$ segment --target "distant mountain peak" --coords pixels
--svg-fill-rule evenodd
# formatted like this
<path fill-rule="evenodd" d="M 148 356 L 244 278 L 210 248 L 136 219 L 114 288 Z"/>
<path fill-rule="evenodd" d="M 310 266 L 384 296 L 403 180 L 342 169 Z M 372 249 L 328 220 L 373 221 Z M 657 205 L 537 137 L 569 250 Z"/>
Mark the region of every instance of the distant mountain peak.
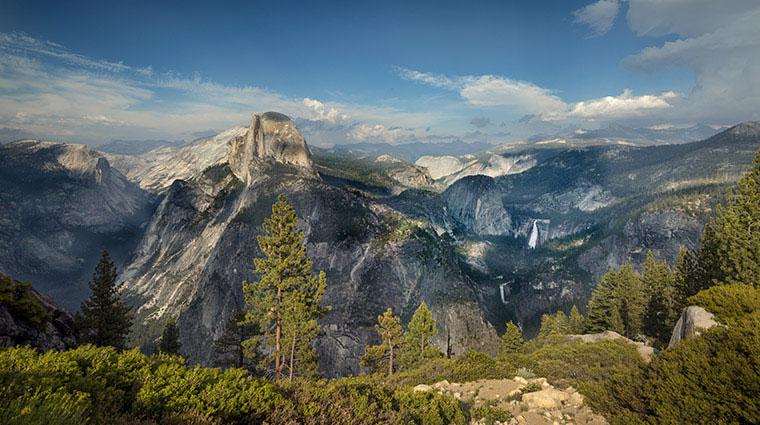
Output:
<path fill-rule="evenodd" d="M 311 154 L 304 138 L 290 118 L 283 114 L 275 112 L 267 112 L 263 113 L 253 113 L 250 126 L 244 135 L 232 139 L 229 157 L 230 167 L 237 176 L 246 183 L 253 181 L 253 176 L 251 166 L 257 159 L 270 159 L 287 164 L 302 167 L 312 171 L 313 166 Z"/>
<path fill-rule="evenodd" d="M 754 136 L 760 136 L 760 121 L 748 121 L 736 125 L 725 131 L 728 133 L 737 136 L 749 137 Z"/>

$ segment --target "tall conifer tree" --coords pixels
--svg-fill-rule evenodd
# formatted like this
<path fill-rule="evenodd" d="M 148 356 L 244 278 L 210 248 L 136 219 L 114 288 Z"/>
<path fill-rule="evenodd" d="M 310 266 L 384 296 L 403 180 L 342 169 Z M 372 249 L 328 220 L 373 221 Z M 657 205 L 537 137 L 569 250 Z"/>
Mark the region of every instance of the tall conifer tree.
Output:
<path fill-rule="evenodd" d="M 116 281 L 117 275 L 117 270 L 108 253 L 104 250 L 98 263 L 90 283 L 91 296 L 81 304 L 81 314 L 77 316 L 76 322 L 80 335 L 80 341 L 100 346 L 112 346 L 118 349 L 124 349 L 126 345 L 126 340 L 132 321 L 130 309 L 120 297 Z"/>
<path fill-rule="evenodd" d="M 258 244 L 265 257 L 253 259 L 258 280 L 250 282 L 243 282 L 243 290 L 246 302 L 250 307 L 246 316 L 246 321 L 259 323 L 266 336 L 262 340 L 264 351 L 269 353 L 275 381 L 280 379 L 287 363 L 290 377 L 294 374 L 298 344 L 306 351 L 305 345 L 310 347 L 318 329 L 315 320 L 323 311 L 320 305 L 326 286 L 326 278 L 324 273 L 312 274 L 313 263 L 307 256 L 303 241 L 303 232 L 297 229 L 297 216 L 295 211 L 282 194 L 272 206 L 272 215 L 263 222 L 264 235 L 258 237 Z"/>

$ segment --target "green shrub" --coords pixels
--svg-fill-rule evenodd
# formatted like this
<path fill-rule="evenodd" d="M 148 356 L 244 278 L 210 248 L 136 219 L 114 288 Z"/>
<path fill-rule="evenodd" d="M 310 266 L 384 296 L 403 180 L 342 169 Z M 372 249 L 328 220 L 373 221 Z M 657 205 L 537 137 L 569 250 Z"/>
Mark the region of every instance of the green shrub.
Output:
<path fill-rule="evenodd" d="M 482 404 L 484 405 L 477 406 L 470 409 L 470 418 L 475 421 L 483 421 L 487 425 L 492 425 L 497 421 L 504 423 L 509 422 L 513 417 L 511 413 L 489 404 Z"/>
<path fill-rule="evenodd" d="M 458 424 L 463 424 L 467 423 L 465 416 L 457 400 L 450 396 L 439 394 L 435 392 L 413 392 L 410 388 L 398 390 L 394 393 L 394 398 L 398 402 L 401 422 L 405 424 L 435 425 Z"/>
<path fill-rule="evenodd" d="M 585 395 L 588 402 L 592 408 L 609 416 L 643 411 L 641 388 L 645 364 L 634 346 L 620 341 L 601 341 L 593 343 L 574 342 L 546 344 L 530 354 L 531 361 L 535 364 L 537 374 L 546 378 L 555 385 L 572 385 Z"/>
<path fill-rule="evenodd" d="M 702 307 L 714 314 L 719 322 L 729 325 L 733 324 L 739 319 L 744 316 L 760 309 L 760 288 L 756 288 L 752 285 L 736 284 L 727 284 L 725 285 L 717 285 L 701 291 L 688 299 L 688 304 Z"/>
<path fill-rule="evenodd" d="M 15 281 L 10 277 L 0 273 L 0 305 L 6 306 L 14 316 L 21 317 L 37 328 L 42 328 L 45 324 L 51 320 L 50 314 L 45 310 L 40 301 L 32 292 L 32 287 L 30 283 L 22 283 Z"/>
<path fill-rule="evenodd" d="M 82 393 L 69 393 L 62 391 L 37 390 L 33 393 L 23 395 L 10 402 L 8 406 L 0 408 L 0 419 L 16 425 L 86 425 L 91 422 L 88 414 L 91 404 L 88 394 Z"/>
<path fill-rule="evenodd" d="M 647 373 L 646 392 L 649 410 L 663 423 L 721 424 L 732 423 L 760 423 L 760 326 L 760 312 L 756 312 L 736 321 L 733 326 L 712 328 L 699 337 L 687 339 L 675 347 L 660 354 L 652 363 Z"/>

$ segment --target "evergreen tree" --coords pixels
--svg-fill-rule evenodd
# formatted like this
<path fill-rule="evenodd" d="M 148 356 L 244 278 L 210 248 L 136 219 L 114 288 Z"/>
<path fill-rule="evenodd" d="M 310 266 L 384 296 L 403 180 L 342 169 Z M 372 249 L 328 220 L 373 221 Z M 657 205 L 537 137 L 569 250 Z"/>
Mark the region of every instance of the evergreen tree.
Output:
<path fill-rule="evenodd" d="M 618 285 L 618 272 L 611 269 L 601 277 L 603 278 L 594 290 L 587 306 L 587 331 L 594 333 L 609 330 L 624 334 L 625 330 L 620 314 L 618 298 L 619 294 Z"/>
<path fill-rule="evenodd" d="M 179 340 L 179 330 L 176 323 L 176 320 L 172 318 L 166 324 L 159 342 L 158 349 L 159 347 L 159 352 L 169 354 L 178 354 L 181 347 Z"/>
<path fill-rule="evenodd" d="M 563 311 L 559 310 L 554 315 L 544 314 L 542 317 L 539 333 L 539 337 L 544 337 L 552 335 L 564 335 L 568 333 L 569 329 L 569 320 L 567 316 Z"/>
<path fill-rule="evenodd" d="M 396 355 L 403 339 L 403 329 L 401 325 L 399 317 L 394 315 L 391 308 L 388 308 L 384 314 L 378 316 L 378 322 L 375 326 L 375 329 L 382 341 L 380 345 L 368 347 L 361 361 L 362 366 L 371 368 L 374 371 L 379 371 L 381 367 L 387 366 L 388 375 L 392 375 L 396 367 Z"/>
<path fill-rule="evenodd" d="M 97 265 L 90 284 L 91 296 L 81 304 L 81 314 L 77 315 L 76 326 L 80 334 L 80 341 L 100 346 L 112 346 L 118 349 L 125 349 L 126 340 L 132 321 L 130 309 L 122 300 L 118 292 L 118 287 L 116 283 L 117 271 L 107 252 L 104 250 Z"/>
<path fill-rule="evenodd" d="M 501 338 L 500 346 L 498 356 L 504 358 L 517 352 L 524 345 L 524 340 L 520 328 L 511 321 L 507 323 L 505 331 Z"/>
<path fill-rule="evenodd" d="M 616 297 L 619 307 L 619 314 L 623 324 L 624 335 L 629 338 L 636 338 L 641 333 L 646 304 L 646 295 L 640 277 L 634 270 L 632 265 L 630 263 L 623 265 L 618 273 L 618 279 L 617 288 L 620 294 Z"/>
<path fill-rule="evenodd" d="M 258 237 L 259 246 L 265 257 L 254 259 L 255 271 L 259 278 L 256 282 L 243 282 L 243 290 L 246 302 L 250 307 L 246 315 L 246 322 L 257 322 L 265 333 L 264 338 L 256 338 L 255 345 L 262 344 L 262 351 L 269 353 L 267 362 L 273 367 L 274 380 L 278 380 L 282 377 L 284 368 L 287 363 L 292 377 L 296 366 L 296 352 L 306 352 L 318 332 L 318 327 L 314 321 L 324 310 L 319 306 L 326 287 L 326 279 L 324 273 L 312 274 L 313 262 L 307 257 L 303 241 L 303 232 L 297 229 L 297 216 L 295 211 L 282 194 L 272 206 L 272 215 L 264 220 L 263 227 L 265 234 Z"/>
<path fill-rule="evenodd" d="M 399 365 L 406 369 L 412 367 L 427 359 L 443 355 L 438 348 L 433 345 L 431 339 L 439 333 L 431 312 L 427 307 L 426 303 L 422 302 L 417 309 L 408 325 L 408 331 L 404 334 L 403 341 L 399 356 Z"/>
<path fill-rule="evenodd" d="M 580 334 L 584 333 L 586 326 L 585 319 L 578 309 L 574 304 L 570 312 L 568 320 L 568 332 L 571 334 Z"/>
<path fill-rule="evenodd" d="M 601 281 L 593 292 L 587 307 L 588 314 L 587 323 L 589 332 L 601 332 L 607 330 L 615 331 L 629 338 L 635 338 L 640 334 L 646 306 L 646 298 L 640 277 L 634 270 L 630 263 L 624 265 L 617 271 L 611 269 L 603 276 Z"/>
<path fill-rule="evenodd" d="M 712 285 L 727 283 L 750 284 L 760 287 L 760 152 L 758 152 L 749 171 L 739 182 L 736 188 L 728 191 L 726 198 L 726 206 L 718 208 L 715 216 L 707 225 L 702 236 L 698 255 L 699 271 L 696 277 L 700 290 Z"/>
<path fill-rule="evenodd" d="M 666 262 L 656 260 L 650 250 L 642 267 L 641 281 L 647 298 L 643 323 L 643 331 L 645 335 L 652 337 L 661 344 L 667 344 L 676 319 L 675 298 L 675 276 Z"/>
<path fill-rule="evenodd" d="M 244 368 L 253 371 L 258 360 L 258 341 L 256 337 L 260 335 L 260 331 L 257 322 L 245 322 L 245 311 L 238 311 L 229 318 L 226 323 L 222 335 L 214 343 L 214 364 L 218 367 L 227 367 Z"/>
<path fill-rule="evenodd" d="M 678 316 L 687 306 L 687 299 L 699 292 L 700 285 L 697 278 L 698 272 L 698 266 L 696 256 L 689 250 L 682 246 L 676 259 L 674 277 L 674 310 Z"/>

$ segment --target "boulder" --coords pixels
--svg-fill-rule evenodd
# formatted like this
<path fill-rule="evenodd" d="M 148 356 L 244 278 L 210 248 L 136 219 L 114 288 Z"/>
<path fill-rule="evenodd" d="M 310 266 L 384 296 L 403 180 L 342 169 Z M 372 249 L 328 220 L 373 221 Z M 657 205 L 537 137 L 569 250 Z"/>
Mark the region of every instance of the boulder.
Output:
<path fill-rule="evenodd" d="M 674 328 L 671 338 L 668 345 L 669 349 L 675 346 L 679 341 L 700 335 L 702 331 L 706 330 L 718 325 L 714 319 L 714 315 L 703 308 L 698 306 L 688 306 L 682 313 Z"/>
<path fill-rule="evenodd" d="M 423 384 L 419 384 L 413 388 L 413 392 L 417 393 L 418 392 L 429 392 L 433 390 L 433 389 L 431 386 Z"/>
<path fill-rule="evenodd" d="M 562 407 L 563 402 L 569 399 L 570 395 L 563 391 L 553 388 L 547 388 L 542 390 L 523 394 L 522 397 L 522 401 L 527 405 L 528 409 L 558 409 Z"/>
<path fill-rule="evenodd" d="M 566 341 L 579 341 L 587 343 L 591 343 L 608 340 L 620 340 L 627 343 L 635 345 L 638 352 L 644 361 L 648 363 L 654 354 L 654 348 L 643 343 L 631 340 L 613 331 L 606 331 L 594 334 L 568 335 L 565 338 Z"/>

